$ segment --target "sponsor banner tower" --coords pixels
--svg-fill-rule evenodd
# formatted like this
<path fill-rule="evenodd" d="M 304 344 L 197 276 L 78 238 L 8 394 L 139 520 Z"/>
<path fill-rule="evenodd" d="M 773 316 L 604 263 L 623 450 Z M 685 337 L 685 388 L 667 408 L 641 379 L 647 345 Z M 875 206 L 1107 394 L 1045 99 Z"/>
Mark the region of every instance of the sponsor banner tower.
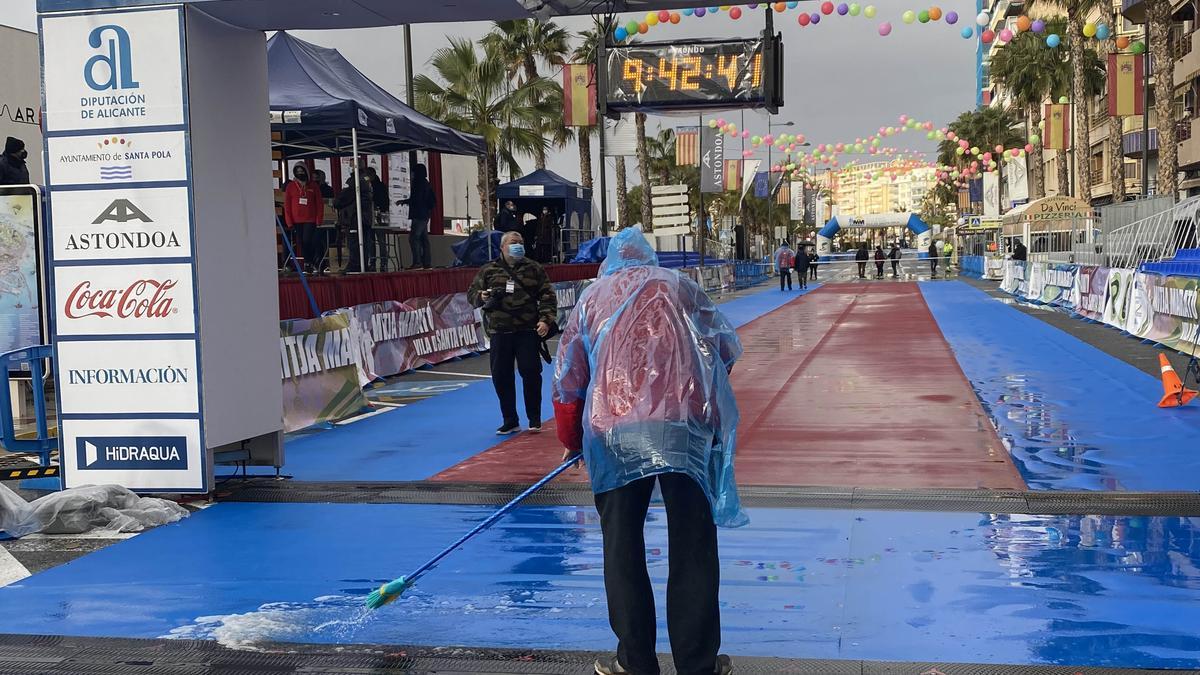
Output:
<path fill-rule="evenodd" d="M 282 465 L 282 425 L 275 282 L 265 58 L 262 33 L 233 28 L 177 3 L 135 9 L 41 14 L 46 175 L 49 192 L 49 262 L 62 472 L 65 487 L 112 482 L 142 492 L 207 492 L 212 484 L 214 454 L 230 451 L 254 464 Z"/>

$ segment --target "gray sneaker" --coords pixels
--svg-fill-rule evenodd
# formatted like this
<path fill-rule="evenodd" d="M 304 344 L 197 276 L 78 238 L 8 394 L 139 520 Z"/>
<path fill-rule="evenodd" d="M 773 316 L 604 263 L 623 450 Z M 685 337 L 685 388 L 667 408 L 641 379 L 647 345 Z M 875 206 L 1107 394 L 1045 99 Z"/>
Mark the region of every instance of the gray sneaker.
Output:
<path fill-rule="evenodd" d="M 594 666 L 596 675 L 620 675 L 629 673 L 619 662 L 616 656 L 600 657 L 595 661 Z"/>

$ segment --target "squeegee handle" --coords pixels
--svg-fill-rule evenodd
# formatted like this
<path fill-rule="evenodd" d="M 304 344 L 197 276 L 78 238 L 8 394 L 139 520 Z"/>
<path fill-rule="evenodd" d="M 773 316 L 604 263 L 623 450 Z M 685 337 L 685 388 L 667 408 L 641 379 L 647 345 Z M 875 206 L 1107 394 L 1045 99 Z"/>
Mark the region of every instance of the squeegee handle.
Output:
<path fill-rule="evenodd" d="M 413 583 L 421 576 L 432 569 L 442 560 L 461 546 L 470 539 L 493 525 L 516 508 L 521 502 L 575 464 L 581 459 L 578 455 L 564 462 L 544 477 L 525 490 L 433 558 L 405 578 L 409 584 Z"/>

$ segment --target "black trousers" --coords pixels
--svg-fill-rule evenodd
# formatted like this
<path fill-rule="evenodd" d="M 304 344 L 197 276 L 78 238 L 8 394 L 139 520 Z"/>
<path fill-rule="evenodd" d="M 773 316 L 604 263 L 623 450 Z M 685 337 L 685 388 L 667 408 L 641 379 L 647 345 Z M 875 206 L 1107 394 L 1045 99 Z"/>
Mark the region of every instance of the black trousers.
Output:
<path fill-rule="evenodd" d="M 786 280 L 787 289 L 790 290 L 792 287 L 792 283 L 791 268 L 783 268 L 778 271 L 780 279 L 780 287 L 781 291 L 784 290 L 785 280 Z"/>
<path fill-rule="evenodd" d="M 898 276 L 898 272 L 899 260 L 892 260 L 891 262 L 893 277 Z"/>
<path fill-rule="evenodd" d="M 795 268 L 799 288 L 803 289 L 807 288 L 808 269 L 806 268 Z"/>
<path fill-rule="evenodd" d="M 867 263 L 865 262 L 858 262 L 858 278 L 865 278 L 865 275 Z"/>
<path fill-rule="evenodd" d="M 298 234 L 298 246 L 294 253 L 303 259 L 304 267 L 310 270 L 318 261 L 319 253 L 317 227 L 316 223 L 297 223 L 294 228 Z"/>
<path fill-rule="evenodd" d="M 409 236 L 410 246 L 413 258 L 412 267 L 431 268 L 431 263 L 429 232 L 429 218 L 413 220 Z"/>
<path fill-rule="evenodd" d="M 877 278 L 883 278 L 884 274 L 884 261 L 878 261 L 875 263 L 877 272 Z"/>
<path fill-rule="evenodd" d="M 936 277 L 937 273 L 938 264 L 938 260 L 935 258 L 931 258 L 930 264 L 931 266 L 931 276 Z"/>
<path fill-rule="evenodd" d="M 594 496 L 603 531 L 604 577 L 610 624 L 618 640 L 617 660 L 635 675 L 659 675 L 656 653 L 656 618 L 653 591 L 646 566 L 645 523 L 655 481 L 659 481 L 668 517 L 669 570 L 667 592 L 667 623 L 674 663 L 679 675 L 712 675 L 720 646 L 719 565 L 716 529 L 708 500 L 699 485 L 686 474 L 672 473 L 637 480 L 623 487 Z"/>
<path fill-rule="evenodd" d="M 817 281 L 817 263 L 811 264 L 809 269 L 810 273 L 810 278 Z"/>
<path fill-rule="evenodd" d="M 509 426 L 520 423 L 516 405 L 516 392 L 514 362 L 522 380 L 526 417 L 532 423 L 541 423 L 542 365 L 539 349 L 541 339 L 534 330 L 509 333 L 497 333 L 491 337 L 490 363 L 493 384 L 499 401 L 504 423 Z"/>
<path fill-rule="evenodd" d="M 348 245 L 350 249 L 349 261 L 346 269 L 353 272 L 370 271 L 377 271 L 377 256 L 376 237 L 372 228 L 364 227 L 363 232 L 363 251 L 367 259 L 367 267 L 365 271 L 360 265 L 358 239 L 358 231 L 356 227 L 352 227 L 347 238 Z"/>

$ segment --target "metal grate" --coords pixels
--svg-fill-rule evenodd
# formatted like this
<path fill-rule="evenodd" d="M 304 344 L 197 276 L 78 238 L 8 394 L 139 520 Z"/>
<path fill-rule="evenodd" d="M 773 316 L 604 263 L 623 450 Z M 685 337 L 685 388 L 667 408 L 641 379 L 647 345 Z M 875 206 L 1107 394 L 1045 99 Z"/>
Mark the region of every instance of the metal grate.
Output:
<path fill-rule="evenodd" d="M 742 502 L 750 507 L 1009 513 L 1045 515 L 1155 515 L 1200 516 L 1200 493 L 1172 492 L 1049 492 L 981 489 L 896 489 L 769 486 L 747 486 L 739 489 Z M 403 483 L 312 483 L 265 479 L 252 479 L 226 487 L 228 491 L 217 496 L 219 501 L 240 502 L 450 504 L 463 505 L 502 505 L 529 486 L 523 484 L 495 483 L 407 482 Z M 593 504 L 593 496 L 587 484 L 549 485 L 526 500 L 529 505 L 586 506 Z"/>
<path fill-rule="evenodd" d="M 256 651 L 231 651 L 212 642 L 65 637 L 40 642 L 38 658 L 16 654 L 21 647 L 39 639 L 33 636 L 0 635 L 0 672 L 10 675 L 85 673 L 89 674 L 220 675 L 278 673 L 366 674 L 371 673 L 437 673 L 441 675 L 492 674 L 588 675 L 596 653 L 499 649 L 407 647 L 372 645 L 318 645 L 275 643 L 256 645 Z M 1158 671 L 1058 666 L 882 662 L 734 657 L 736 674 L 846 675 L 1143 675 Z M 666 655 L 660 656 L 664 675 L 675 673 Z M 1176 670 L 1171 673 L 1200 673 L 1195 670 Z"/>

